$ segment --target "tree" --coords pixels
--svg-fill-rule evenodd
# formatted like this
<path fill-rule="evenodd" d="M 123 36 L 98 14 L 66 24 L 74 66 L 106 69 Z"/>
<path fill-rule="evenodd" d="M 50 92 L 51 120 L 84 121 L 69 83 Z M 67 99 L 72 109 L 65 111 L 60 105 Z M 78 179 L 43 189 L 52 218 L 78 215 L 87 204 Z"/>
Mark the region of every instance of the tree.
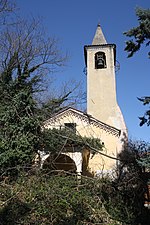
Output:
<path fill-rule="evenodd" d="M 129 30 L 129 31 L 123 33 L 128 37 L 132 37 L 133 39 L 126 41 L 126 44 L 125 51 L 129 52 L 128 57 L 132 57 L 139 49 L 140 51 L 141 46 L 145 43 L 146 46 L 148 47 L 150 44 L 150 9 L 145 9 L 137 8 L 136 10 L 136 14 L 138 18 L 139 24 L 140 25 L 136 27 Z M 144 124 L 150 125 L 150 110 L 147 110 L 144 115 L 145 116 L 139 117 L 140 121 L 140 126 L 142 126 Z M 138 100 L 139 100 L 144 104 L 142 105 L 146 105 L 150 103 L 150 97 L 148 96 L 144 96 L 146 97 L 138 98 Z M 150 52 L 148 52 L 149 57 L 150 56 Z"/>
<path fill-rule="evenodd" d="M 136 15 L 138 18 L 139 24 L 140 25 L 136 27 L 129 30 L 129 31 L 123 33 L 128 37 L 130 37 L 135 38 L 126 42 L 125 52 L 126 51 L 129 53 L 128 56 L 128 57 L 132 57 L 141 47 L 145 42 L 148 47 L 150 43 L 150 9 L 145 9 L 137 8 L 136 11 Z M 150 56 L 150 51 L 149 54 L 148 52 L 149 56 Z"/>
<path fill-rule="evenodd" d="M 150 218 L 149 210 L 144 206 L 145 198 L 145 193 L 147 193 L 147 189 L 148 173 L 144 172 L 145 168 L 145 164 L 143 164 L 142 160 L 144 155 L 150 147 L 149 143 L 147 143 L 140 141 L 133 141 L 129 140 L 124 142 L 124 147 L 122 151 L 118 155 L 119 162 L 118 166 L 116 170 L 116 176 L 114 180 L 107 182 L 103 188 L 103 195 L 105 202 L 105 206 L 111 216 L 115 219 L 120 221 L 124 224 L 140 225 L 148 225 Z"/>
<path fill-rule="evenodd" d="M 129 52 L 128 57 L 132 57 L 141 47 L 144 43 L 145 43 L 147 47 L 150 45 L 150 9 L 145 9 L 137 8 L 136 10 L 136 14 L 138 18 L 139 24 L 139 26 L 135 27 L 124 33 L 127 37 L 131 37 L 135 39 L 134 40 L 132 39 L 126 42 L 126 44 L 125 51 Z M 149 109 L 145 112 L 144 116 L 139 117 L 140 121 L 140 126 L 144 125 L 145 124 L 150 125 L 150 111 Z M 150 103 L 150 97 L 148 96 L 144 96 L 146 97 L 138 98 L 138 100 L 140 100 L 143 104 L 144 105 L 149 105 Z M 143 161 L 147 164 L 144 165 L 149 165 L 150 157 L 148 154 Z M 150 51 L 148 54 L 149 54 L 150 57 Z"/>
<path fill-rule="evenodd" d="M 35 95 L 39 94 L 44 91 L 43 80 L 46 75 L 48 75 L 56 69 L 64 64 L 66 57 L 58 50 L 56 38 L 47 38 L 40 26 L 40 22 L 33 19 L 31 23 L 23 20 L 16 24 L 3 30 L 0 35 L 0 129 L 0 171 L 2 175 L 6 168 L 13 168 L 20 165 L 29 166 L 32 160 L 33 154 L 35 154 L 40 147 L 41 141 L 41 129 L 42 117 L 38 112 L 38 103 L 35 99 Z M 56 103 L 52 102 L 54 106 Z M 60 99 L 60 105 L 62 102 Z"/>
<path fill-rule="evenodd" d="M 0 30 L 2 30 L 5 26 L 9 24 L 9 25 L 13 25 L 12 24 L 16 22 L 14 21 L 13 20 L 13 19 L 15 15 L 17 9 L 16 6 L 15 1 L 11 0 L 0 0 Z"/>

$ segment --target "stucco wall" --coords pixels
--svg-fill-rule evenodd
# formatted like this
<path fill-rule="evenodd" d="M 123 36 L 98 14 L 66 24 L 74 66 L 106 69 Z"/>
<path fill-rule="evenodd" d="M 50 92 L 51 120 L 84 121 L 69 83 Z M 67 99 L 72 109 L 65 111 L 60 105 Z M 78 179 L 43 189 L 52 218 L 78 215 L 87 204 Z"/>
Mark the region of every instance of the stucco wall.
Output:
<path fill-rule="evenodd" d="M 94 117 L 106 123 L 106 122 L 110 116 L 114 117 L 117 109 L 116 90 L 115 76 L 114 65 L 114 60 L 113 53 L 114 55 L 113 46 L 100 47 L 88 47 L 87 54 L 87 106 L 87 110 L 88 114 L 90 114 Z M 106 61 L 107 67 L 105 68 L 99 69 L 95 69 L 95 53 L 97 52 L 100 51 L 105 52 L 106 57 Z M 112 126 L 113 124 L 108 123 Z"/>
<path fill-rule="evenodd" d="M 120 139 L 118 136 L 114 135 L 111 133 L 92 124 L 91 125 L 89 120 L 89 122 L 82 120 L 80 118 L 68 114 L 67 116 L 63 116 L 60 118 L 55 119 L 49 123 L 45 124 L 45 128 L 51 129 L 55 127 L 59 129 L 64 126 L 64 123 L 76 123 L 76 125 L 77 133 L 83 136 L 99 138 L 103 143 L 104 141 L 105 148 L 103 152 L 104 153 L 110 156 L 115 157 L 116 157 L 117 152 L 121 151 L 120 150 Z M 116 160 L 100 155 L 102 154 L 96 153 L 93 158 L 90 157 L 89 166 L 91 172 L 98 173 L 101 171 L 105 172 L 110 171 L 113 169 L 116 164 Z"/>

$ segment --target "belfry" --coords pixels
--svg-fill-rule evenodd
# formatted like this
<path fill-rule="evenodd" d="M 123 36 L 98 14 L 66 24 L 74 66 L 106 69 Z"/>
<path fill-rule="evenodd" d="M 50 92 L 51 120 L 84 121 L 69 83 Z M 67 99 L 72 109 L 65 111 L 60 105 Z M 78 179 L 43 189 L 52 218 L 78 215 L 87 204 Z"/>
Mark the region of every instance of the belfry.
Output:
<path fill-rule="evenodd" d="M 115 67 L 116 61 L 116 44 L 108 44 L 105 38 L 101 28 L 100 24 L 98 24 L 96 32 L 91 45 L 87 45 L 84 47 L 85 57 L 85 62 L 87 69 L 87 113 L 91 115 L 97 119 L 107 124 L 126 132 L 126 128 L 123 116 L 117 102 L 116 93 Z"/>

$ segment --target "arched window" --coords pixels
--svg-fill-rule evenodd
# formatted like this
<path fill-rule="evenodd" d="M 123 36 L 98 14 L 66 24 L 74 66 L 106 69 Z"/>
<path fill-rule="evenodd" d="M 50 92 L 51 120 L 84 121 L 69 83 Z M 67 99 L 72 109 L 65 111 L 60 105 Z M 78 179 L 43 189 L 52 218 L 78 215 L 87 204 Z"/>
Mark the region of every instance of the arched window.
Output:
<path fill-rule="evenodd" d="M 95 68 L 98 69 L 106 68 L 106 57 L 104 52 L 97 52 L 95 55 Z"/>

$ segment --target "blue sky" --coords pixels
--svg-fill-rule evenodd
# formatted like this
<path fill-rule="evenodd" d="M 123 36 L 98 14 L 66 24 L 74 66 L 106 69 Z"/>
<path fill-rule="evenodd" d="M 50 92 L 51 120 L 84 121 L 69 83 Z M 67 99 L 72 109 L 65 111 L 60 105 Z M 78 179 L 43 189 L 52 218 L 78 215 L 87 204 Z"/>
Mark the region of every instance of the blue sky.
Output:
<path fill-rule="evenodd" d="M 138 117 L 143 115 L 146 109 L 136 98 L 139 97 L 150 95 L 150 75 L 149 71 L 150 69 L 148 56 L 147 58 L 148 47 L 143 46 L 141 50 L 133 57 L 129 59 L 127 58 L 127 54 L 124 50 L 126 38 L 123 34 L 123 32 L 128 30 L 133 27 L 138 25 L 137 19 L 135 15 L 135 7 L 150 8 L 150 0 L 127 0 L 123 1 L 117 0 L 104 0 L 106 1 L 98 0 L 17 0 L 17 5 L 20 9 L 21 15 L 27 17 L 31 15 L 36 16 L 41 16 L 43 19 L 43 23 L 46 28 L 49 35 L 54 36 L 60 40 L 62 50 L 69 52 L 70 57 L 65 69 L 55 76 L 58 78 L 60 82 L 71 80 L 81 81 L 83 84 L 82 88 L 86 89 L 86 77 L 83 72 L 85 66 L 84 61 L 83 47 L 86 45 L 91 44 L 98 22 L 100 22 L 102 29 L 108 43 L 115 43 L 117 46 L 117 60 L 120 64 L 120 70 L 116 73 L 117 95 L 118 102 L 123 113 L 130 137 L 133 139 L 139 139 L 147 141 L 150 141 L 150 127 L 145 127 L 147 126 L 140 127 Z"/>

